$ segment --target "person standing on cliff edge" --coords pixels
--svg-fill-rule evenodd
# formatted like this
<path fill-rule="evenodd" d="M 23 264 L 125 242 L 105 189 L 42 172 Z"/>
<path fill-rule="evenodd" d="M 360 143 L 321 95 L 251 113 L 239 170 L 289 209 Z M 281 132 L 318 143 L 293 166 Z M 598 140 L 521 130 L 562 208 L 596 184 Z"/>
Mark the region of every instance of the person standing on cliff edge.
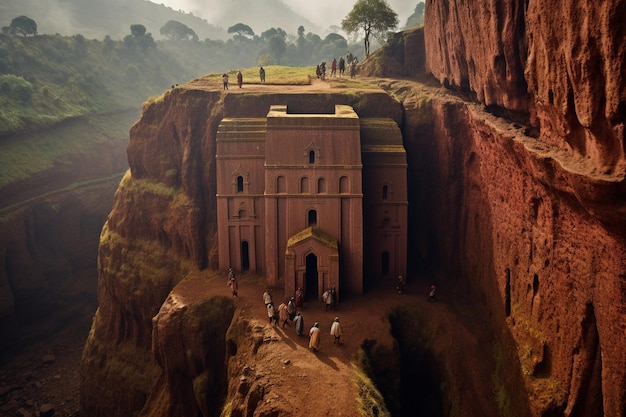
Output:
<path fill-rule="evenodd" d="M 242 88 L 243 80 L 243 76 L 241 72 L 242 71 L 238 71 L 237 78 L 237 80 L 239 88 Z"/>
<path fill-rule="evenodd" d="M 225 73 L 222 75 L 223 87 L 224 90 L 228 90 L 228 74 Z"/>

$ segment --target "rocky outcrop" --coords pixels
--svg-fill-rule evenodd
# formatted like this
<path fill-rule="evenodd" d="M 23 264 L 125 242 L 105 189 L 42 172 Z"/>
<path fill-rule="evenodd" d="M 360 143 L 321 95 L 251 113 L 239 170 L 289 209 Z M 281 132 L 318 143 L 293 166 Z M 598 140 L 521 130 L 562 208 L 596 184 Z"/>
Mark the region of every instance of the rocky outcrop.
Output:
<path fill-rule="evenodd" d="M 358 64 L 358 71 L 359 75 L 400 78 L 409 76 L 413 77 L 426 75 L 425 66 L 424 33 L 423 27 L 419 27 L 390 35 L 384 47 L 378 49 L 371 54 L 369 58 Z"/>
<path fill-rule="evenodd" d="M 148 417 L 189 416 L 209 416 L 218 415 L 227 386 L 225 365 L 226 349 L 225 338 L 235 312 L 235 305 L 231 300 L 223 296 L 216 296 L 205 284 L 205 278 L 189 277 L 173 289 L 153 320 L 152 351 L 161 371 L 152 388 L 144 409 L 139 415 Z"/>
<path fill-rule="evenodd" d="M 414 205 L 413 246 L 421 252 L 424 264 L 446 266 L 440 280 L 471 296 L 494 322 L 494 328 L 506 328 L 500 336 L 502 345 L 507 346 L 509 337 L 515 348 L 532 415 L 604 415 L 623 415 L 625 382 L 622 370 L 626 363 L 623 351 L 624 318 L 623 278 L 620 274 L 626 264 L 626 242 L 614 229 L 608 228 L 578 201 L 573 185 L 589 179 L 566 171 L 556 157 L 537 152 L 538 140 L 524 135 L 523 130 L 490 115 L 478 106 L 436 99 L 431 101 L 431 108 L 407 108 L 407 126 L 426 109 L 435 123 L 425 131 L 408 139 L 407 149 L 419 149 L 412 162 L 429 174 L 416 177 L 415 190 L 425 197 Z M 502 364 L 514 373 L 515 363 Z"/>
<path fill-rule="evenodd" d="M 624 118 L 626 102 L 626 81 L 623 70 L 623 63 L 626 57 L 626 37 L 620 21 L 626 12 L 624 0 L 605 1 L 600 7 L 593 1 L 568 1 L 550 6 L 532 2 L 512 1 L 496 2 L 482 1 L 471 5 L 460 2 L 433 1 L 428 4 L 425 21 L 426 67 L 442 84 L 474 96 L 482 104 L 499 108 L 507 113 L 528 113 L 534 132 L 546 144 L 568 154 L 567 169 L 603 181 L 620 182 L 626 172 L 626 158 L 624 146 Z"/>

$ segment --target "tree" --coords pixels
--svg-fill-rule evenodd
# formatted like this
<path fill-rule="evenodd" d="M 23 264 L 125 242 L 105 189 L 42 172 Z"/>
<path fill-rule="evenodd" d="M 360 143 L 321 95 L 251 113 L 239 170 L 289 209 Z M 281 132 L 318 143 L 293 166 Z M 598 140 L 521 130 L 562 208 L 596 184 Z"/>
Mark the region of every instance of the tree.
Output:
<path fill-rule="evenodd" d="M 32 19 L 26 16 L 21 15 L 17 17 L 12 20 L 8 31 L 12 34 L 21 34 L 25 37 L 28 35 L 37 35 L 37 26 L 36 22 Z"/>
<path fill-rule="evenodd" d="M 190 28 L 184 24 L 180 22 L 174 20 L 170 20 L 160 28 L 160 34 L 165 36 L 172 40 L 176 41 L 183 40 L 192 40 L 197 41 L 198 37 L 196 33 Z"/>
<path fill-rule="evenodd" d="M 156 46 L 156 44 L 151 34 L 152 33 L 146 33 L 146 29 L 144 25 L 138 24 L 132 24 L 130 27 L 131 35 L 127 35 L 123 40 L 125 47 L 132 49 L 138 46 L 143 49 L 151 48 Z"/>
<path fill-rule="evenodd" d="M 146 31 L 146 27 L 144 25 L 140 24 L 131 24 L 130 29 L 131 33 L 134 37 L 139 38 L 145 35 Z"/>
<path fill-rule="evenodd" d="M 285 40 L 288 34 L 281 28 L 273 28 L 273 27 L 261 33 L 261 38 L 267 42 L 269 51 L 274 60 L 275 64 L 280 64 L 282 57 L 286 51 L 287 48 Z"/>
<path fill-rule="evenodd" d="M 242 37 L 250 37 L 250 38 L 254 36 L 254 32 L 251 27 L 242 23 L 237 23 L 227 29 L 227 33 L 232 34 L 230 33 L 234 33 Z"/>
<path fill-rule="evenodd" d="M 408 17 L 405 28 L 415 27 L 424 25 L 424 18 L 425 6 L 424 2 L 419 2 L 416 6 L 414 11 L 412 15 Z"/>
<path fill-rule="evenodd" d="M 342 29 L 350 35 L 357 34 L 362 31 L 364 34 L 364 44 L 366 58 L 370 53 L 370 38 L 373 37 L 383 43 L 385 34 L 390 30 L 397 27 L 399 21 L 398 16 L 390 7 L 385 0 L 358 0 L 351 11 L 341 22 Z"/>

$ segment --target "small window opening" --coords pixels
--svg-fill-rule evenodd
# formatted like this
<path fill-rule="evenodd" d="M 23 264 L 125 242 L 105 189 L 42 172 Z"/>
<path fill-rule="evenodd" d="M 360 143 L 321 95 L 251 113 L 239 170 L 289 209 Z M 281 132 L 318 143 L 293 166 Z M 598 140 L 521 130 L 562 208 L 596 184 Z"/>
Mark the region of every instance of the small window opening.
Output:
<path fill-rule="evenodd" d="M 383 200 L 387 200 L 388 196 L 388 187 L 387 185 L 383 185 L 382 192 L 382 198 Z"/>
<path fill-rule="evenodd" d="M 237 179 L 237 192 L 243 192 L 244 187 L 243 178 L 242 176 L 238 176 Z"/>
<path fill-rule="evenodd" d="M 315 162 L 315 151 L 311 150 L 310 152 L 309 150 L 309 164 L 314 164 Z"/>
<path fill-rule="evenodd" d="M 309 210 L 308 215 L 308 226 L 316 226 L 317 224 L 317 214 L 316 210 Z"/>

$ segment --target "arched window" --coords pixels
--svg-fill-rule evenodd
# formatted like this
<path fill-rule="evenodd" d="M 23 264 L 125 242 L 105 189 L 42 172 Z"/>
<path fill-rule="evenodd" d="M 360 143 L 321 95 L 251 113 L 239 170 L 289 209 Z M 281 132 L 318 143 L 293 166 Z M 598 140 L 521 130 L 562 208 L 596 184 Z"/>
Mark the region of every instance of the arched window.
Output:
<path fill-rule="evenodd" d="M 388 196 L 388 187 L 387 185 L 383 185 L 382 190 L 382 198 L 383 200 L 387 200 Z"/>
<path fill-rule="evenodd" d="M 327 188 L 326 181 L 324 178 L 320 178 L 319 180 L 318 178 L 318 193 L 327 193 Z"/>
<path fill-rule="evenodd" d="M 314 164 L 315 162 L 315 152 L 314 150 L 310 150 L 309 153 L 309 164 Z"/>
<path fill-rule="evenodd" d="M 345 194 L 349 193 L 349 182 L 348 177 L 344 176 L 343 175 L 340 179 L 339 184 L 339 192 L 343 194 Z"/>
<path fill-rule="evenodd" d="M 308 211 L 308 225 L 309 227 L 313 227 L 317 225 L 317 214 L 316 210 L 313 209 Z"/>
<path fill-rule="evenodd" d="M 237 179 L 237 191 L 238 193 L 243 192 L 244 188 L 243 176 L 238 176 Z"/>
<path fill-rule="evenodd" d="M 277 179 L 277 193 L 286 193 L 286 180 L 284 176 L 279 176 Z"/>
<path fill-rule="evenodd" d="M 300 192 L 303 193 L 308 193 L 310 192 L 309 185 L 309 181 L 308 177 L 303 177 L 300 182 L 301 182 Z"/>

